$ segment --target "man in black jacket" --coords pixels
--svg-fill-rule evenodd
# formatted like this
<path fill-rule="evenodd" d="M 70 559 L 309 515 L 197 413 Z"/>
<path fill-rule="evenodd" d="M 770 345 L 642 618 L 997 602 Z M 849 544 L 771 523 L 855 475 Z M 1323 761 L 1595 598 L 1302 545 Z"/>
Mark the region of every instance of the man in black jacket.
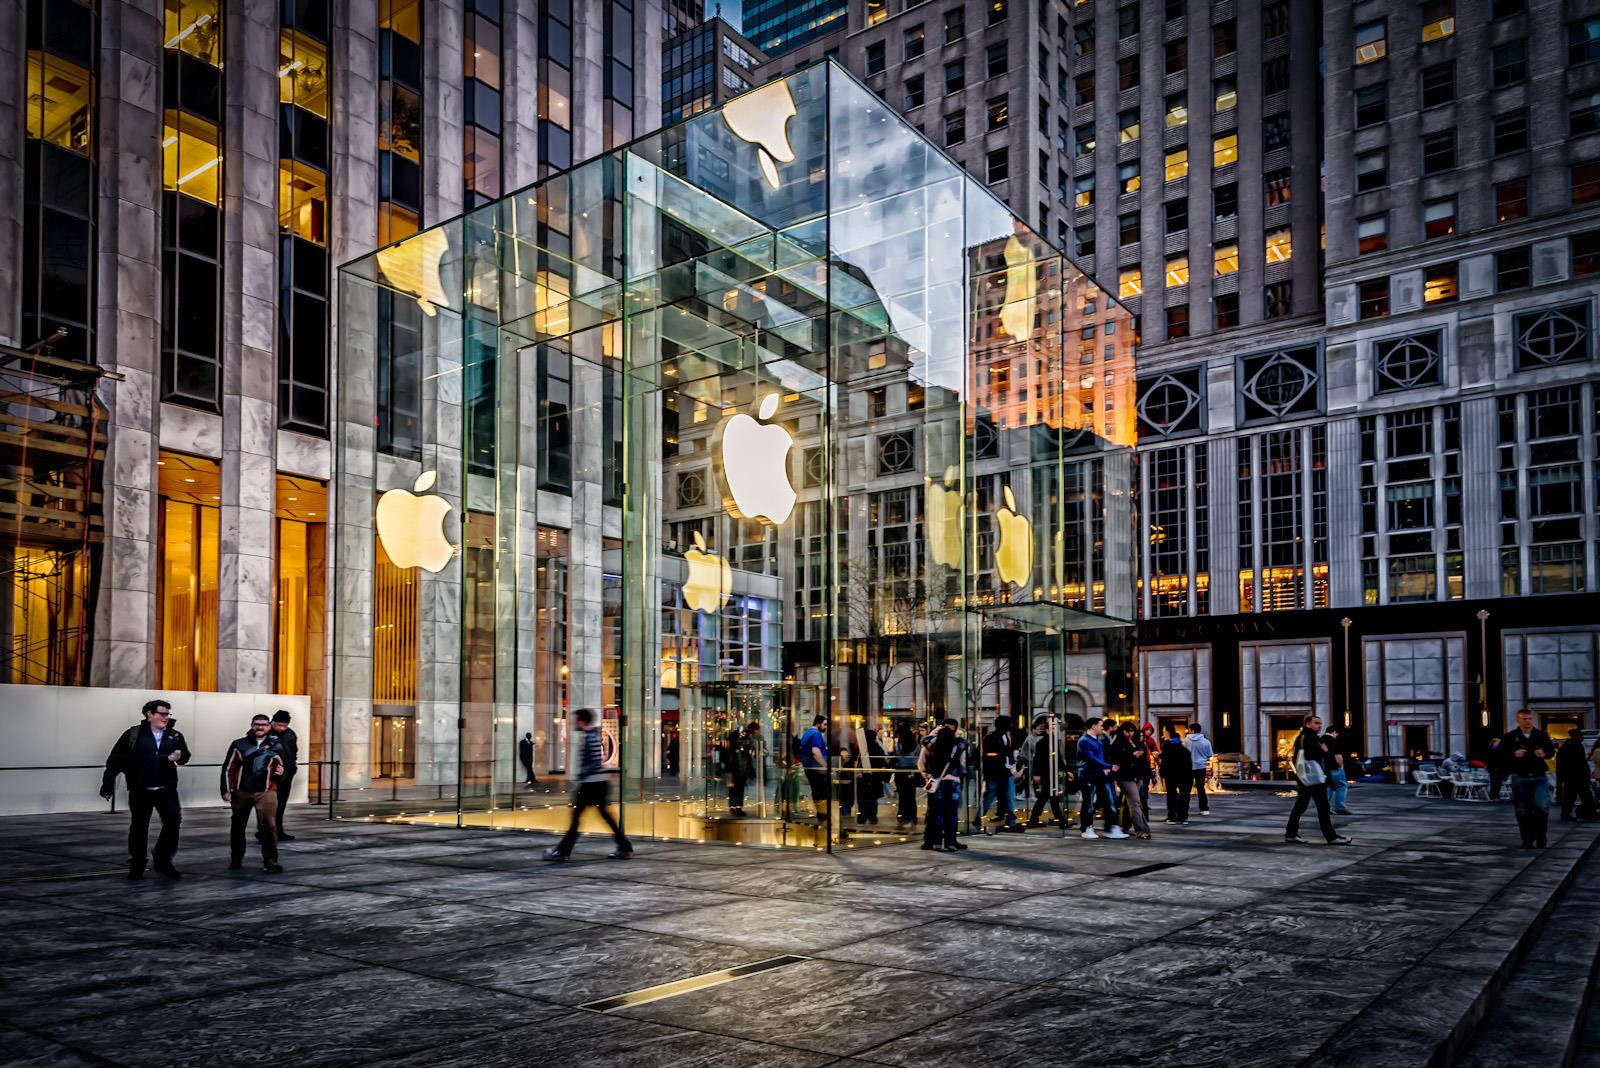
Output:
<path fill-rule="evenodd" d="M 126 777 L 130 815 L 128 879 L 141 879 L 146 866 L 149 824 L 152 811 L 159 812 L 163 824 L 154 851 L 154 869 L 172 880 L 182 877 L 172 864 L 178 844 L 181 816 L 176 767 L 189 761 L 191 753 L 181 733 L 172 726 L 170 703 L 157 699 L 143 705 L 144 722 L 125 731 L 113 747 L 106 762 L 99 795 L 109 801 L 114 798 L 115 780 L 120 773 Z"/>
<path fill-rule="evenodd" d="M 1052 737 L 1051 717 L 1041 716 L 1035 719 L 1032 728 L 1035 738 L 1031 770 L 1033 789 L 1036 798 L 1027 827 L 1040 827 L 1044 808 L 1048 803 L 1064 837 L 1067 827 L 1067 820 L 1061 801 L 1064 785 L 1059 750 L 1059 737 Z"/>
<path fill-rule="evenodd" d="M 232 808 L 229 870 L 240 870 L 245 851 L 245 827 L 252 811 L 256 813 L 258 838 L 261 844 L 264 873 L 280 873 L 283 869 L 278 862 L 276 824 L 277 802 L 275 788 L 282 776 L 284 764 L 277 738 L 273 735 L 267 715 L 259 714 L 253 717 L 250 734 L 232 742 L 224 758 L 221 770 L 221 796 Z"/>
<path fill-rule="evenodd" d="M 273 715 L 271 728 L 280 748 L 280 753 L 284 767 L 282 777 L 277 786 L 276 828 L 278 841 L 293 841 L 295 837 L 284 830 L 284 816 L 294 777 L 298 768 L 298 741 L 296 733 L 290 726 L 291 717 L 289 711 L 280 709 Z"/>
<path fill-rule="evenodd" d="M 526 786 L 533 786 L 537 783 L 534 767 L 535 744 L 533 734 L 527 731 L 518 744 L 519 761 L 524 769 Z"/>
<path fill-rule="evenodd" d="M 1546 762 L 1555 752 L 1553 742 L 1544 731 L 1534 727 L 1534 718 L 1530 709 L 1522 708 L 1516 712 L 1517 726 L 1503 736 L 1498 751 L 1511 786 L 1514 808 L 1523 848 L 1541 848 L 1546 845 L 1549 791 Z"/>
<path fill-rule="evenodd" d="M 1565 742 L 1558 748 L 1556 758 L 1557 788 L 1563 823 L 1572 821 L 1575 806 L 1578 819 L 1587 821 L 1596 819 L 1598 815 L 1592 785 L 1592 768 L 1583 744 L 1581 727 L 1572 727 Z"/>

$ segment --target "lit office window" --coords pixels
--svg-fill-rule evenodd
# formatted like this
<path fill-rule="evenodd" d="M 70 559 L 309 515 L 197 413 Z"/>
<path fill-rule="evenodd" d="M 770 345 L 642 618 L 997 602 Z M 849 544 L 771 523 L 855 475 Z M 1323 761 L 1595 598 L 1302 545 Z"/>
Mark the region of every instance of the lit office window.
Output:
<path fill-rule="evenodd" d="M 1386 32 L 1386 22 L 1382 18 L 1356 27 L 1354 36 L 1355 52 L 1355 65 L 1362 65 L 1382 59 L 1387 53 Z"/>
<path fill-rule="evenodd" d="M 1265 260 L 1268 264 L 1289 262 L 1292 257 L 1292 239 L 1291 232 L 1287 227 L 1269 232 L 1266 236 L 1265 245 Z"/>
<path fill-rule="evenodd" d="M 1229 134 L 1219 136 L 1214 139 L 1213 164 L 1214 168 L 1219 168 L 1236 162 L 1238 158 L 1238 138 L 1236 134 Z"/>
<path fill-rule="evenodd" d="M 1187 148 L 1181 148 L 1167 152 L 1165 156 L 1165 180 L 1174 181 L 1186 177 L 1188 173 L 1189 161 L 1189 154 Z"/>
<path fill-rule="evenodd" d="M 1136 267 L 1122 269 L 1119 276 L 1119 296 L 1126 298 L 1135 297 L 1142 294 L 1142 278 L 1140 269 Z"/>
<path fill-rule="evenodd" d="M 1189 279 L 1189 264 L 1187 255 L 1178 255 L 1166 259 L 1166 284 L 1169 289 L 1188 285 Z"/>
<path fill-rule="evenodd" d="M 1214 260 L 1214 273 L 1218 276 L 1234 274 L 1239 270 L 1239 250 L 1237 244 L 1229 244 L 1215 247 Z"/>
<path fill-rule="evenodd" d="M 164 451 L 159 455 L 159 554 L 156 627 L 160 653 L 160 686 L 167 689 L 210 691 L 216 688 L 218 620 L 218 568 L 220 525 L 220 466 L 213 460 Z"/>

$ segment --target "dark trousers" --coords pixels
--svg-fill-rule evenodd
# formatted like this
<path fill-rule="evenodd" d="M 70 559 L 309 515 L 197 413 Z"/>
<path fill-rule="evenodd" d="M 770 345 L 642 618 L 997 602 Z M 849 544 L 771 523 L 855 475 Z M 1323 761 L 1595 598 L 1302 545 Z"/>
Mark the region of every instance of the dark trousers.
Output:
<path fill-rule="evenodd" d="M 142 872 L 146 867 L 148 844 L 148 830 L 152 812 L 159 812 L 162 826 L 154 849 L 154 859 L 158 868 L 171 865 L 178 846 L 181 821 L 181 808 L 177 791 L 175 787 L 165 787 L 155 790 L 136 788 L 129 790 L 130 826 L 128 843 L 130 867 Z"/>
<path fill-rule="evenodd" d="M 744 806 L 745 796 L 748 780 L 736 774 L 730 777 L 728 792 L 728 798 L 730 810 L 742 810 Z"/>
<path fill-rule="evenodd" d="M 1596 815 L 1596 801 L 1593 791 L 1592 782 L 1588 779 L 1574 776 L 1566 780 L 1558 779 L 1557 789 L 1561 810 L 1561 819 L 1566 822 L 1572 819 L 1575 806 L 1580 818 L 1593 819 Z"/>
<path fill-rule="evenodd" d="M 1093 782 L 1085 780 L 1082 786 L 1082 810 L 1080 814 L 1080 830 L 1087 830 L 1092 827 L 1094 811 L 1098 805 L 1104 813 L 1105 825 L 1108 830 L 1118 819 L 1117 802 L 1113 799 L 1110 782 Z"/>
<path fill-rule="evenodd" d="M 246 852 L 245 831 L 251 812 L 256 813 L 257 837 L 260 843 L 264 862 L 276 862 L 278 856 L 276 816 L 278 807 L 274 790 L 248 791 L 235 789 L 231 794 L 230 854 L 233 861 L 241 861 Z"/>
<path fill-rule="evenodd" d="M 280 838 L 284 832 L 284 816 L 293 780 L 296 772 L 290 771 L 279 780 L 276 790 L 277 795 L 276 810 L 276 832 Z"/>
<path fill-rule="evenodd" d="M 525 784 L 532 784 L 536 782 L 536 778 L 531 758 L 520 761 L 525 771 Z"/>
<path fill-rule="evenodd" d="M 605 781 L 580 783 L 574 796 L 572 818 L 566 833 L 555 848 L 562 855 L 570 854 L 578 838 L 580 821 L 584 810 L 594 807 L 611 830 L 618 849 L 630 853 L 632 847 L 614 816 L 610 812 L 608 806 L 609 783 Z"/>
<path fill-rule="evenodd" d="M 1312 785 L 1297 785 L 1296 799 L 1291 811 L 1285 833 L 1286 839 L 1298 836 L 1300 820 L 1309 805 L 1315 803 L 1320 829 L 1325 839 L 1331 843 L 1336 839 L 1337 833 L 1332 823 L 1329 804 L 1327 783 L 1320 783 Z"/>
<path fill-rule="evenodd" d="M 1176 823 L 1187 822 L 1189 813 L 1189 791 L 1192 777 L 1173 775 L 1165 778 L 1166 788 L 1166 819 Z"/>
<path fill-rule="evenodd" d="M 1036 798 L 1030 816 L 1029 825 L 1038 825 L 1044 808 L 1048 804 L 1055 819 L 1064 829 L 1067 825 L 1067 818 L 1064 812 L 1060 796 L 1055 793 L 1048 793 L 1042 784 L 1036 792 Z"/>
<path fill-rule="evenodd" d="M 1201 814 L 1207 813 L 1209 806 L 1205 788 L 1205 769 L 1194 769 L 1190 782 L 1190 786 L 1198 796 L 1198 809 Z M 1188 799 L 1186 790 L 1185 811 L 1188 812 Z"/>
<path fill-rule="evenodd" d="M 913 772 L 899 772 L 894 775 L 894 783 L 897 795 L 897 822 L 914 825 L 917 821 L 918 815 L 916 794 L 919 788 L 918 775 Z"/>
<path fill-rule="evenodd" d="M 1514 810 L 1523 846 L 1544 845 L 1548 831 L 1548 780 L 1544 773 L 1531 775 L 1514 775 L 1510 777 Z"/>
<path fill-rule="evenodd" d="M 826 768 L 814 767 L 805 767 L 804 771 L 812 797 L 817 818 L 824 821 L 828 818 L 828 809 L 831 792 L 830 774 Z"/>
<path fill-rule="evenodd" d="M 937 791 L 929 796 L 927 823 L 925 841 L 933 845 L 949 848 L 956 848 L 959 829 L 960 783 L 952 780 L 940 781 Z"/>

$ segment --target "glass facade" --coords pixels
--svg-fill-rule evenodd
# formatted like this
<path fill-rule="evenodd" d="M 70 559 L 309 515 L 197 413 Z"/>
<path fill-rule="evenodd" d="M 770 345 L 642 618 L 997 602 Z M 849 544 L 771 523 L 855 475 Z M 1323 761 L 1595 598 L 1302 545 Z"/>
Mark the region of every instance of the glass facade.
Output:
<path fill-rule="evenodd" d="M 339 813 L 547 829 L 565 825 L 576 709 L 597 710 L 630 834 L 830 847 L 896 827 L 895 739 L 949 716 L 973 739 L 998 717 L 1078 719 L 1133 708 L 1129 623 L 1135 608 L 1133 329 L 1128 313 L 840 67 L 821 63 L 348 264 L 341 271 L 334 550 L 333 736 L 341 783 Z M 803 775 L 797 738 L 820 716 L 830 765 Z M 497 406 L 474 411 L 475 375 L 492 381 Z"/>

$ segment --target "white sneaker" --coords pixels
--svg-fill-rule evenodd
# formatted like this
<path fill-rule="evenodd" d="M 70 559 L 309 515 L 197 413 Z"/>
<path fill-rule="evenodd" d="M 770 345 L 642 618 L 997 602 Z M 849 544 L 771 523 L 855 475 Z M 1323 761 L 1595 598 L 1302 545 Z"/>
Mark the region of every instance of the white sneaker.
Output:
<path fill-rule="evenodd" d="M 1107 832 L 1106 837 L 1112 839 L 1124 839 L 1132 837 L 1119 827 L 1114 826 Z"/>
<path fill-rule="evenodd" d="M 1081 837 L 1085 839 L 1097 839 L 1100 837 L 1092 827 L 1081 832 Z"/>

